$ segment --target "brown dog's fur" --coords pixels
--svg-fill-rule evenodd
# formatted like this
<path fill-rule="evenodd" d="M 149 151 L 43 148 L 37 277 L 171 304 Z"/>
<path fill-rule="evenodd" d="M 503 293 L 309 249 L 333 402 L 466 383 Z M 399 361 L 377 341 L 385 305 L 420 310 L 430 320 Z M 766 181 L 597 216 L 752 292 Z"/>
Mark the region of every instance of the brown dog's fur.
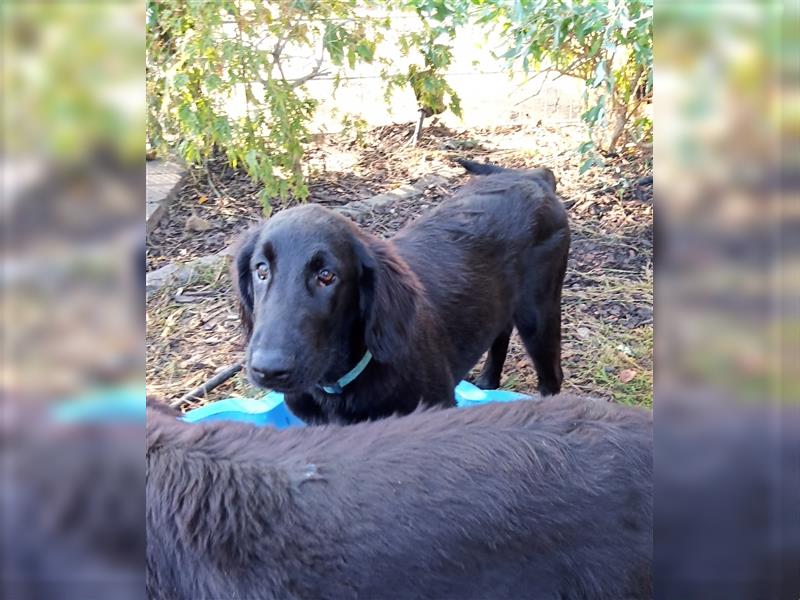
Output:
<path fill-rule="evenodd" d="M 441 206 L 402 229 L 392 240 L 383 241 L 360 230 L 352 222 L 330 210 L 311 204 L 283 211 L 245 236 L 234 265 L 244 329 L 249 341 L 247 356 L 248 375 L 256 385 L 285 392 L 288 407 L 306 422 L 353 422 L 412 412 L 421 401 L 429 405 L 454 405 L 454 388 L 487 349 L 490 355 L 476 384 L 487 389 L 498 387 L 512 329 L 515 325 L 536 367 L 541 395 L 558 394 L 562 380 L 560 361 L 561 290 L 566 267 L 570 238 L 565 210 L 555 193 L 555 178 L 550 170 L 517 171 L 462 161 L 469 170 L 481 173 Z M 331 394 L 321 390 L 348 372 L 369 349 L 374 357 L 363 373 L 340 393 Z M 320 286 L 316 277 L 321 268 L 337 274 L 334 285 Z M 254 275 L 258 265 L 270 274 L 262 280 Z M 278 365 L 280 370 L 262 368 L 263 364 Z"/>
<path fill-rule="evenodd" d="M 417 412 L 409 416 L 353 425 L 276 430 L 233 423 L 186 424 L 161 411 L 149 411 L 147 430 L 147 590 L 151 599 L 194 600 L 213 598 L 345 600 L 349 598 L 414 600 L 556 598 L 610 600 L 650 598 L 651 592 L 652 526 L 652 417 L 648 411 L 566 397 L 549 400 L 487 405 L 475 408 Z"/>

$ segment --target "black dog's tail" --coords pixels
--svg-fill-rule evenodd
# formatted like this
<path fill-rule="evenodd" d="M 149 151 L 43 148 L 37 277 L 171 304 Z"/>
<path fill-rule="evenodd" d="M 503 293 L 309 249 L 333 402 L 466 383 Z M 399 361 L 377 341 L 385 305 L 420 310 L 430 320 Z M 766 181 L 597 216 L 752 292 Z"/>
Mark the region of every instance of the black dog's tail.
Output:
<path fill-rule="evenodd" d="M 509 169 L 492 164 L 487 163 L 483 163 L 461 158 L 456 158 L 453 160 L 466 169 L 468 172 L 479 175 L 485 175 L 509 171 Z"/>
<path fill-rule="evenodd" d="M 488 163 L 483 163 L 461 158 L 454 158 L 454 160 L 469 172 L 478 175 L 488 175 L 498 173 L 514 173 L 524 178 L 530 178 L 545 182 L 551 189 L 554 193 L 556 190 L 556 179 L 553 171 L 548 168 L 543 167 L 531 169 L 516 169 L 503 167 Z"/>

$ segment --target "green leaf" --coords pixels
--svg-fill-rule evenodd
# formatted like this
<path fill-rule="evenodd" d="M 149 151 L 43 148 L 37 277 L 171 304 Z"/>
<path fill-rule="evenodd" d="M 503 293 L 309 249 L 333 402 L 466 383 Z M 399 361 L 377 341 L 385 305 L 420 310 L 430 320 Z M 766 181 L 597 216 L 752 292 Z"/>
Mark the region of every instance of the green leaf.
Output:
<path fill-rule="evenodd" d="M 435 9 L 433 16 L 434 19 L 440 22 L 444 21 L 447 17 L 453 14 L 453 11 L 446 6 L 444 2 L 438 2 Z"/>
<path fill-rule="evenodd" d="M 177 88 L 183 88 L 187 86 L 189 82 L 189 77 L 186 73 L 180 72 L 174 76 L 173 81 L 173 85 Z"/>
<path fill-rule="evenodd" d="M 462 110 L 461 107 L 460 98 L 454 91 L 450 90 L 450 103 L 449 107 L 453 114 L 460 118 L 463 118 Z"/>
<path fill-rule="evenodd" d="M 260 194 L 262 206 L 262 213 L 263 217 L 268 219 L 271 215 L 273 210 L 271 203 L 271 195 L 266 188 Z"/>
<path fill-rule="evenodd" d="M 219 76 L 214 73 L 211 73 L 206 80 L 206 84 L 209 90 L 209 91 L 213 91 L 220 88 L 222 84 L 222 80 Z"/>
<path fill-rule="evenodd" d="M 517 58 L 521 52 L 521 50 L 519 47 L 515 47 L 508 50 L 504 53 L 500 55 L 500 58 L 510 59 Z"/>
<path fill-rule="evenodd" d="M 600 103 L 599 103 L 593 107 L 585 112 L 580 118 L 591 125 L 597 121 L 600 111 L 604 106 Z"/>
<path fill-rule="evenodd" d="M 603 39 L 601 36 L 597 36 L 591 46 L 588 54 L 588 58 L 592 58 L 592 57 L 596 56 L 600 49 Z"/>
<path fill-rule="evenodd" d="M 579 170 L 579 174 L 583 174 L 598 163 L 594 157 L 590 157 L 582 164 Z"/>
<path fill-rule="evenodd" d="M 327 23 L 323 40 L 323 45 L 330 56 L 332 61 L 335 65 L 339 66 L 343 63 L 344 55 L 344 39 L 345 33 L 339 24 L 331 23 Z"/>
<path fill-rule="evenodd" d="M 247 166 L 249 172 L 253 173 L 257 173 L 259 169 L 257 154 L 254 149 L 250 149 L 245 153 L 244 158 L 245 165 Z"/>
<path fill-rule="evenodd" d="M 183 104 L 185 105 L 180 106 L 178 110 L 178 116 L 181 121 L 185 124 L 190 122 L 193 116 L 191 108 L 188 104 Z"/>
<path fill-rule="evenodd" d="M 608 75 L 606 68 L 605 61 L 600 61 L 597 66 L 595 73 L 595 78 L 591 85 L 592 88 L 596 88 L 599 86 L 607 79 Z"/>
<path fill-rule="evenodd" d="M 356 49 L 357 54 L 365 61 L 369 63 L 373 61 L 375 49 L 374 45 L 367 41 L 362 40 L 357 44 Z"/>
<path fill-rule="evenodd" d="M 561 45 L 561 29 L 562 23 L 561 21 L 557 21 L 553 29 L 554 31 L 552 47 L 553 52 L 557 51 Z"/>

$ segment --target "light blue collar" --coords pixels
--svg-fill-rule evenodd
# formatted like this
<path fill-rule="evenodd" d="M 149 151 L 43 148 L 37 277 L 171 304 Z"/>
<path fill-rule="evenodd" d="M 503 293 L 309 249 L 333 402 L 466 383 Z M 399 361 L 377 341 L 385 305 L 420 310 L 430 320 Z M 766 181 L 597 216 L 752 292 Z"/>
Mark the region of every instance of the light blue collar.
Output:
<path fill-rule="evenodd" d="M 361 360 L 350 371 L 336 381 L 338 382 L 331 386 L 326 386 L 320 385 L 319 387 L 328 394 L 340 394 L 343 392 L 343 388 L 356 379 L 364 370 L 372 359 L 371 351 L 367 350 Z"/>

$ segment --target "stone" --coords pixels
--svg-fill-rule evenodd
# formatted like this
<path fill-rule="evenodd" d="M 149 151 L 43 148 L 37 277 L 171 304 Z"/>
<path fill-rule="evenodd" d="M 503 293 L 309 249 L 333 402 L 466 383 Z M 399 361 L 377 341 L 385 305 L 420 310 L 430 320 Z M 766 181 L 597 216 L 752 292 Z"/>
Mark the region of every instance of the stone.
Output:
<path fill-rule="evenodd" d="M 146 230 L 148 234 L 153 230 L 168 211 L 168 207 L 175 195 L 185 172 L 185 168 L 177 163 L 159 160 L 146 161 Z"/>
<path fill-rule="evenodd" d="M 207 231 L 213 227 L 210 222 L 196 215 L 192 215 L 186 219 L 185 228 L 189 231 L 198 233 Z"/>

